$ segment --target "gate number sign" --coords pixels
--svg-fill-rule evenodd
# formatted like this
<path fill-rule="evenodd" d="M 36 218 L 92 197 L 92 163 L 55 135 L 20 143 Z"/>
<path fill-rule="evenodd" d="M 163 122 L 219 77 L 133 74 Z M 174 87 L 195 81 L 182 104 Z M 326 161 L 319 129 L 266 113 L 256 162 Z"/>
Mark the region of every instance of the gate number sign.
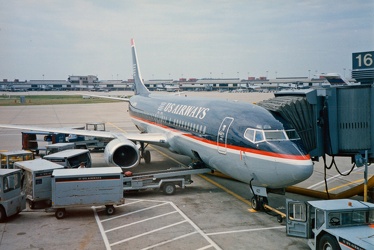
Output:
<path fill-rule="evenodd" d="M 374 68 L 374 51 L 369 51 L 371 52 L 364 52 L 352 53 L 352 68 L 353 70 L 358 69 L 363 69 Z"/>

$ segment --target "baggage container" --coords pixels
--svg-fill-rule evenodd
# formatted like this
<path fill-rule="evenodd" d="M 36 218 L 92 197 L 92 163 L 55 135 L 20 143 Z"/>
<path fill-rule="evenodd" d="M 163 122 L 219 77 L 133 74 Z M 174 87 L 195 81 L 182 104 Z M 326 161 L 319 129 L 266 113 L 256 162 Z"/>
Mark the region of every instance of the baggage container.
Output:
<path fill-rule="evenodd" d="M 15 167 L 13 166 L 15 162 L 22 161 L 30 160 L 34 159 L 33 153 L 31 151 L 23 150 L 19 150 L 17 151 L 12 151 L 4 152 L 0 152 L 1 168 L 4 169 L 12 169 Z"/>
<path fill-rule="evenodd" d="M 16 169 L 22 169 L 23 174 L 21 184 L 30 208 L 33 209 L 36 202 L 45 201 L 50 205 L 52 200 L 51 179 L 52 173 L 54 169 L 63 169 L 64 167 L 58 164 L 42 159 L 38 159 L 34 160 L 17 162 L 14 165 Z"/>
<path fill-rule="evenodd" d="M 73 143 L 56 143 L 54 144 L 46 145 L 46 155 L 47 155 L 55 153 L 66 150 L 71 149 L 75 149 L 75 144 Z"/>
<path fill-rule="evenodd" d="M 66 168 L 78 168 L 80 164 L 80 163 L 84 162 L 86 168 L 91 168 L 92 163 L 90 154 L 89 150 L 85 149 L 70 149 L 62 151 L 56 153 L 47 155 L 42 158 L 45 159 L 63 166 Z"/>
<path fill-rule="evenodd" d="M 97 206 L 106 205 L 106 214 L 111 215 L 115 212 L 114 205 L 124 204 L 123 191 L 123 175 L 121 167 L 104 167 L 102 168 L 63 169 L 57 169 L 52 172 L 52 208 L 57 219 L 61 219 L 65 217 L 65 208 L 81 207 L 88 206 Z"/>

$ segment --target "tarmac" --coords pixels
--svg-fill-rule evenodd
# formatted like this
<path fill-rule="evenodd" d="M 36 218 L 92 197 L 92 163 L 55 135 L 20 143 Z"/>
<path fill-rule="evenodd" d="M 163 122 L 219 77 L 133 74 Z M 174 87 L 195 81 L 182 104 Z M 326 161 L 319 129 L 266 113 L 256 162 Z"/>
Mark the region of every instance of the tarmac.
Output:
<path fill-rule="evenodd" d="M 172 249 L 309 249 L 306 239 L 286 237 L 285 222 L 278 223 L 273 213 L 251 211 L 249 201 L 252 196 L 248 185 L 229 179 L 205 174 L 193 176 L 194 183 L 183 189 L 178 188 L 174 195 L 168 196 L 157 190 L 125 193 L 125 205 L 116 207 L 116 213 L 111 216 L 106 215 L 103 207 L 68 208 L 66 218 L 57 221 L 53 213 L 46 213 L 42 203 L 33 209 L 28 208 L 17 215 L 9 218 L 0 225 L 0 249 Z M 137 132 L 136 128 L 131 122 L 127 113 L 127 103 L 23 106 L 0 107 L 0 124 L 24 124 L 51 127 L 64 127 L 81 126 L 88 122 L 105 122 L 107 130 L 115 132 Z M 151 164 L 142 163 L 133 171 L 141 171 L 170 168 L 189 164 L 189 158 L 171 153 L 165 149 L 153 146 L 148 146 L 152 156 Z M 364 177 L 361 169 L 356 170 L 348 177 L 340 177 L 333 167 L 326 175 L 329 179 L 328 185 L 331 192 L 340 192 L 359 182 Z M 256 102 L 273 97 L 272 93 L 246 93 L 188 92 L 184 95 L 198 95 L 251 102 Z M 21 131 L 12 129 L 0 129 L 0 151 L 21 150 Z M 323 178 L 324 174 L 323 162 L 317 162 L 312 177 L 296 186 L 324 192 L 325 187 Z M 287 192 L 285 196 L 270 194 L 269 205 L 284 212 L 286 198 L 298 200 L 310 200 L 315 198 Z M 106 167 L 102 152 L 92 153 L 93 167 Z M 341 172 L 348 171 L 351 167 L 350 159 L 340 158 L 335 160 Z M 111 92 L 104 94 L 117 95 Z M 368 176 L 372 176 L 372 168 Z M 360 195 L 355 199 L 363 199 Z"/>

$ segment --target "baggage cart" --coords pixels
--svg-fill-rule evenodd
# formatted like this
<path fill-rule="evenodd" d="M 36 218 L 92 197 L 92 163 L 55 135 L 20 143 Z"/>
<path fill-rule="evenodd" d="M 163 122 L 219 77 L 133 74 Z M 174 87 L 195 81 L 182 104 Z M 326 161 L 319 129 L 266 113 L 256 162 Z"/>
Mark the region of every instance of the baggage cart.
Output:
<path fill-rule="evenodd" d="M 49 206 L 52 200 L 51 179 L 52 173 L 54 169 L 63 169 L 64 167 L 58 164 L 42 159 L 35 159 L 35 160 L 16 162 L 14 165 L 16 169 L 22 169 L 22 179 L 21 184 L 30 208 L 33 209 L 36 202 L 46 201 Z"/>
<path fill-rule="evenodd" d="M 110 215 L 114 214 L 115 210 L 114 205 L 119 205 L 124 204 L 125 201 L 123 197 L 123 175 L 121 167 L 105 167 L 101 168 L 64 169 L 57 169 L 52 172 L 52 208 L 46 211 L 54 211 L 57 219 L 61 219 L 65 217 L 65 209 L 69 208 L 91 206 L 100 206 L 105 205 L 107 214 Z"/>
<path fill-rule="evenodd" d="M 200 174 L 210 172 L 213 170 L 209 168 L 201 168 L 197 169 L 189 168 L 176 168 L 167 170 L 151 172 L 135 173 L 131 173 L 125 172 L 125 175 L 123 179 L 123 190 L 126 191 L 137 190 L 154 189 L 158 189 L 162 190 L 164 194 L 169 195 L 173 195 L 176 191 L 176 186 L 179 186 L 184 189 L 186 184 L 190 184 L 193 182 L 191 178 L 191 174 Z M 132 176 L 125 176 L 130 175 Z"/>

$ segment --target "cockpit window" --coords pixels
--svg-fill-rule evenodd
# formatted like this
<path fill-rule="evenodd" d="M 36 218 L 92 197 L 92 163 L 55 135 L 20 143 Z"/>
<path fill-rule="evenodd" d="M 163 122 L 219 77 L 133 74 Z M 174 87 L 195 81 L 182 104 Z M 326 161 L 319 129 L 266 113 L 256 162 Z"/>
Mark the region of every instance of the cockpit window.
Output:
<path fill-rule="evenodd" d="M 264 141 L 264 134 L 263 130 L 260 130 L 248 128 L 245 132 L 244 137 L 250 141 L 253 142 L 259 142 Z"/>
<path fill-rule="evenodd" d="M 294 129 L 285 131 L 286 130 L 267 130 L 257 129 L 247 128 L 244 135 L 245 138 L 254 143 L 256 143 L 264 141 L 274 141 L 289 140 L 293 140 L 300 139 L 299 135 L 297 133 Z"/>
<path fill-rule="evenodd" d="M 267 141 L 282 140 L 286 140 L 288 139 L 286 135 L 285 131 L 281 130 L 277 131 L 266 131 L 265 129 L 265 136 Z"/>

